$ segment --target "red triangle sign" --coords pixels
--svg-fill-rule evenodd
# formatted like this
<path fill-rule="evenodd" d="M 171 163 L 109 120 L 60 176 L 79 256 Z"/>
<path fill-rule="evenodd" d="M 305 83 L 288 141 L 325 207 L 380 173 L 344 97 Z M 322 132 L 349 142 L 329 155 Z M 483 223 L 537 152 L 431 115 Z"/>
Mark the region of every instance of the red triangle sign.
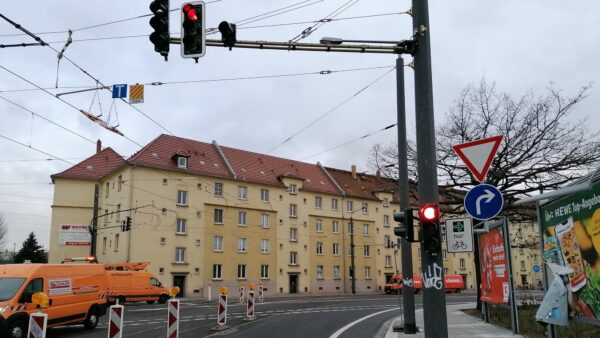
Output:
<path fill-rule="evenodd" d="M 481 139 L 458 145 L 453 146 L 453 149 L 456 153 L 463 161 L 467 167 L 479 182 L 483 182 L 485 177 L 496 154 L 503 138 L 502 134 L 498 136 L 488 137 L 490 138 Z"/>

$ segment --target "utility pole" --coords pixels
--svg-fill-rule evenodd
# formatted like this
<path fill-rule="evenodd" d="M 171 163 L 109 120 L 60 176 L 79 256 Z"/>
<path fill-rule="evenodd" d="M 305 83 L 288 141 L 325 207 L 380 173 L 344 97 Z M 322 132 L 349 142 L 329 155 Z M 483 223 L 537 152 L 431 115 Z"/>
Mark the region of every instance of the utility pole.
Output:
<path fill-rule="evenodd" d="M 91 224 L 90 233 L 91 231 L 91 242 L 90 255 L 95 257 L 96 253 L 96 242 L 97 244 L 96 236 L 98 227 L 97 225 L 98 215 L 99 193 L 99 184 L 95 184 L 94 193 L 93 216 Z"/>
<path fill-rule="evenodd" d="M 430 38 L 431 30 L 429 25 L 427 0 L 412 0 L 413 28 L 414 39 L 417 45 L 414 52 L 415 106 L 416 123 L 417 159 L 419 198 L 420 205 L 431 204 L 437 205 L 439 197 L 436 161 L 435 132 L 433 103 L 431 57 Z M 442 255 L 438 252 L 426 252 L 423 244 L 421 248 L 422 256 L 422 267 L 424 287 L 423 303 L 424 311 L 424 325 L 425 337 L 435 338 L 448 337 L 446 310 L 445 293 L 443 286 L 439 287 L 438 283 L 426 283 L 429 279 L 433 281 L 440 277 L 443 282 L 443 266 Z M 438 230 L 437 236 L 442 237 Z"/>
<path fill-rule="evenodd" d="M 400 54 L 396 60 L 397 101 L 398 162 L 399 174 L 398 182 L 399 196 L 399 209 L 402 211 L 409 209 L 409 185 L 407 157 L 406 118 L 405 107 L 404 80 L 404 61 Z M 413 276 L 412 256 L 411 243 L 405 238 L 399 236 L 399 242 L 401 249 L 401 255 L 403 292 L 402 293 L 403 304 L 404 324 L 403 330 L 405 334 L 415 334 L 418 330 L 416 325 L 414 297 L 414 289 L 412 283 L 403 283 L 406 278 L 412 280 Z M 405 227 L 412 227 L 414 224 L 406 224 Z"/>
<path fill-rule="evenodd" d="M 350 217 L 350 243 L 351 265 L 351 290 L 352 294 L 356 294 L 355 271 L 355 255 L 354 248 L 355 250 L 354 237 L 354 231 L 353 216 L 351 212 Z"/>

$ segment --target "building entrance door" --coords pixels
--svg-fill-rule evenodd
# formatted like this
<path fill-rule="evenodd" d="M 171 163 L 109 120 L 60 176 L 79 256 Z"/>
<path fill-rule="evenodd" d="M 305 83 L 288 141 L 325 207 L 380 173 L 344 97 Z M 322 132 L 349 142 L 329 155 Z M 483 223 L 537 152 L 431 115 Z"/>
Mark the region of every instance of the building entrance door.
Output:
<path fill-rule="evenodd" d="M 289 292 L 290 294 L 294 294 L 298 292 L 298 275 L 296 274 L 292 274 L 294 275 L 289 275 Z"/>
<path fill-rule="evenodd" d="M 186 276 L 184 275 L 176 275 L 174 276 L 173 277 L 173 285 L 179 287 L 180 291 L 179 292 L 176 296 L 178 298 L 184 297 L 185 295 L 185 282 Z"/>

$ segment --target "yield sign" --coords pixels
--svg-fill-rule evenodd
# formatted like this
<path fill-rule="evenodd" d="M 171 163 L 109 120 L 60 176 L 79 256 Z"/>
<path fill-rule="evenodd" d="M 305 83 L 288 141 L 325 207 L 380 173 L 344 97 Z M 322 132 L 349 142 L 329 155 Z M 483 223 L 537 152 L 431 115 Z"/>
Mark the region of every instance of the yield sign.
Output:
<path fill-rule="evenodd" d="M 501 135 L 489 137 L 490 138 L 481 139 L 458 145 L 453 146 L 453 149 L 456 153 L 463 161 L 474 176 L 479 182 L 483 182 L 501 142 L 504 137 Z"/>

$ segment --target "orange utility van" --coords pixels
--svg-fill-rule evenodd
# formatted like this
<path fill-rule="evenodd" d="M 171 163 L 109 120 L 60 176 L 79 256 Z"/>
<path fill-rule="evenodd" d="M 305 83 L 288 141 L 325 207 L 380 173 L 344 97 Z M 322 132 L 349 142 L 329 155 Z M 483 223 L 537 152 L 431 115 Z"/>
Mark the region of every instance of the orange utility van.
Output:
<path fill-rule="evenodd" d="M 126 302 L 135 302 L 146 301 L 149 305 L 157 301 L 162 304 L 169 300 L 168 291 L 156 277 L 151 273 L 145 270 L 146 266 L 150 263 L 144 262 L 137 263 L 105 264 L 108 286 L 109 302 L 123 304 Z"/>
<path fill-rule="evenodd" d="M 0 337 L 25 338 L 28 330 L 29 314 L 37 311 L 36 306 L 32 301 L 32 295 L 37 292 L 44 292 L 49 297 L 49 306 L 42 311 L 48 315 L 48 327 L 71 324 L 83 324 L 85 328 L 92 329 L 96 327 L 100 316 L 106 314 L 107 308 L 107 283 L 105 267 L 101 265 L 59 264 L 9 264 L 0 266 Z"/>
<path fill-rule="evenodd" d="M 444 286 L 445 292 L 454 292 L 458 293 L 464 289 L 464 281 L 461 275 L 444 275 Z M 401 293 L 403 287 L 401 274 L 394 274 L 389 282 L 385 284 L 384 289 L 385 294 L 394 294 Z M 415 293 L 419 293 L 423 286 L 422 277 L 418 274 L 413 274 L 413 287 Z"/>

